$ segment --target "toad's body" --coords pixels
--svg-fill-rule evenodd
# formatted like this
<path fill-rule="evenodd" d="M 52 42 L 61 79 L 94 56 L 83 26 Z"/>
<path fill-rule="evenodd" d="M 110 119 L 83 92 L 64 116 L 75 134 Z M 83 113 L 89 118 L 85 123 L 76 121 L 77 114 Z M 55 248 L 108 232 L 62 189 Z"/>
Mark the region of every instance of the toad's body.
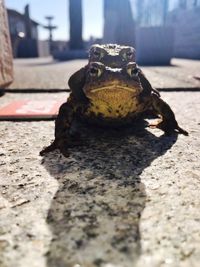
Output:
<path fill-rule="evenodd" d="M 126 64 L 122 63 L 119 68 L 119 61 L 113 68 L 113 62 L 110 67 L 100 62 L 89 62 L 87 66 L 74 74 L 73 74 L 69 80 L 69 84 L 72 91 L 66 103 L 61 106 L 59 112 L 55 125 L 55 139 L 53 143 L 42 151 L 41 154 L 51 151 L 57 148 L 61 151 L 62 154 L 67 155 L 67 147 L 72 145 L 72 138 L 70 131 L 74 119 L 80 119 L 85 120 L 88 122 L 106 126 L 118 126 L 131 123 L 142 114 L 149 109 L 153 110 L 158 116 L 162 118 L 161 122 L 155 126 L 161 129 L 167 134 L 170 134 L 176 131 L 186 135 L 189 133 L 179 127 L 173 112 L 167 103 L 162 100 L 156 90 L 153 89 L 148 81 L 141 73 L 135 62 L 130 62 L 127 59 Z"/>
<path fill-rule="evenodd" d="M 162 129 L 165 133 L 170 134 L 176 130 L 181 133 L 187 135 L 187 132 L 180 128 L 177 123 L 173 112 L 169 106 L 158 95 L 151 91 L 151 88 L 146 87 L 146 84 L 138 77 L 138 70 L 135 63 L 129 63 L 123 68 L 117 69 L 113 69 L 98 62 L 94 62 L 89 65 L 85 79 L 85 83 L 82 87 L 80 96 L 73 92 L 73 90 L 67 102 L 62 105 L 59 111 L 59 114 L 56 120 L 55 137 L 55 141 L 40 153 L 43 154 L 57 148 L 65 155 L 67 155 L 66 149 L 72 141 L 70 134 L 70 129 L 74 119 L 77 118 L 85 120 L 88 122 L 106 126 L 118 126 L 130 123 L 141 114 L 145 111 L 151 108 L 159 115 L 162 117 L 162 121 L 156 126 Z"/>

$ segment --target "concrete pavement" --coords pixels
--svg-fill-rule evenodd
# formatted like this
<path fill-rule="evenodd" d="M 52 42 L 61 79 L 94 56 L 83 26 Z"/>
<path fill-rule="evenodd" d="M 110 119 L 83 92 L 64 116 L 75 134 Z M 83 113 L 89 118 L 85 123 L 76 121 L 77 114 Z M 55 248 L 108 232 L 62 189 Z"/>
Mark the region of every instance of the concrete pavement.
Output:
<path fill-rule="evenodd" d="M 87 64 L 87 60 L 76 60 L 65 62 L 58 62 L 54 61 L 50 58 L 40 58 L 42 59 L 15 60 L 14 65 L 15 79 L 14 83 L 9 87 L 13 89 L 67 89 L 67 82 L 70 76 L 81 67 Z M 200 88 L 200 80 L 195 79 L 196 76 L 200 77 L 200 61 L 179 59 L 172 59 L 171 66 L 144 67 L 140 66 L 154 87 L 159 88 Z"/>
<path fill-rule="evenodd" d="M 199 193 L 200 189 L 200 141 L 199 137 L 200 119 L 200 92 L 162 92 L 162 96 L 170 105 L 173 109 L 181 126 L 189 131 L 189 136 L 178 136 L 164 137 L 159 129 L 139 129 L 135 131 L 109 132 L 96 131 L 89 129 L 82 129 L 82 134 L 85 146 L 70 149 L 70 158 L 65 158 L 56 151 L 48 154 L 43 158 L 39 156 L 39 152 L 43 146 L 47 145 L 53 137 L 54 127 L 54 121 L 24 122 L 0 122 L 0 181 L 1 185 L 0 216 L 0 267 L 96 267 L 100 266 L 113 267 L 170 267 L 198 267 L 200 260 L 200 215 L 199 211 L 200 203 Z M 16 78 L 13 88 L 65 88 L 60 79 L 60 69 L 55 71 L 56 77 L 52 76 L 54 66 L 41 66 L 33 68 L 29 72 L 29 79 L 21 74 L 20 64 L 30 64 L 30 61 L 22 61 L 17 63 L 15 72 L 20 74 Z M 57 99 L 64 98 L 66 93 L 49 94 L 45 93 L 25 94 L 14 94 L 6 93 L 0 100 L 1 106 L 14 99 L 29 98 L 34 99 L 53 98 Z M 70 72 L 83 63 L 76 61 L 71 69 L 72 62 L 58 64 L 64 69 L 68 68 Z M 146 68 L 145 71 L 163 72 L 162 68 Z M 42 76 L 36 80 L 42 69 L 46 76 Z M 168 75 L 162 74 L 161 84 Z M 197 76 L 200 69 L 194 66 Z M 151 80 L 159 79 L 155 74 Z M 194 74 L 188 71 L 188 77 Z"/>

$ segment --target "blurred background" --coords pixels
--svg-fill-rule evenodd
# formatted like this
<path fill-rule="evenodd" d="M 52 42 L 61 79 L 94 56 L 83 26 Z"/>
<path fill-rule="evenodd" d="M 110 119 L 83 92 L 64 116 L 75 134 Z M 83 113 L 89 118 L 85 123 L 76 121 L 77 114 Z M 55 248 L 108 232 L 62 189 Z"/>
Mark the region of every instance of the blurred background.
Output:
<path fill-rule="evenodd" d="M 131 45 L 136 47 L 138 63 L 143 64 L 160 65 L 169 64 L 172 57 L 176 57 L 196 59 L 200 59 L 200 0 L 91 0 L 62 0 L 56 1 L 42 0 L 5 0 L 8 16 L 9 28 L 13 54 L 14 58 L 22 58 L 47 57 L 51 55 L 58 60 L 67 60 L 75 58 L 86 58 L 88 48 L 95 43 L 114 43 Z"/>

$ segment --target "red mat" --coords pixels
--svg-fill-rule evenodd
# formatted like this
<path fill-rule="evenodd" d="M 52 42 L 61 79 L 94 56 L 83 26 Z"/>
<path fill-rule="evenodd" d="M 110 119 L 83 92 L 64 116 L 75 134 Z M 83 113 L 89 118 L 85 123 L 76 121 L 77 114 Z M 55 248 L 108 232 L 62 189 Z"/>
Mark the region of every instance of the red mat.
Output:
<path fill-rule="evenodd" d="M 19 101 L 14 101 L 10 103 L 5 106 L 0 108 L 0 120 L 25 120 L 44 119 L 51 119 L 56 118 L 59 108 L 66 100 L 36 100 L 21 100 Z"/>

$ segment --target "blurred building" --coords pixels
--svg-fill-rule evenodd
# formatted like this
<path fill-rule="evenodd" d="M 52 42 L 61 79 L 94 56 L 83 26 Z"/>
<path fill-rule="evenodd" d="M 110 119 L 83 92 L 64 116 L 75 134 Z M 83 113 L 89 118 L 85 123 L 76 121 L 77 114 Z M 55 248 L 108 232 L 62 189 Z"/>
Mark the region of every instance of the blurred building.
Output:
<path fill-rule="evenodd" d="M 127 45 L 135 45 L 135 25 L 132 14 L 131 5 L 129 0 L 104 0 L 104 25 L 103 42 L 106 43 L 115 43 Z"/>
<path fill-rule="evenodd" d="M 13 53 L 14 57 L 38 57 L 38 31 L 37 27 L 40 24 L 30 18 L 29 12 L 29 8 L 28 4 L 25 8 L 25 11 L 23 15 L 15 10 L 9 9 L 7 9 L 9 26 Z"/>
<path fill-rule="evenodd" d="M 137 24 L 142 27 L 163 26 L 165 23 L 166 18 L 169 5 L 169 0 L 138 0 L 136 1 L 137 19 Z"/>
<path fill-rule="evenodd" d="M 81 50 L 85 47 L 83 47 L 82 33 L 82 0 L 69 0 L 69 12 L 70 30 L 70 37 L 69 46 L 71 50 Z"/>
<path fill-rule="evenodd" d="M 178 6 L 168 14 L 167 20 L 167 24 L 172 26 L 174 29 L 174 56 L 177 57 L 187 58 L 200 59 L 200 1 L 193 1 L 181 0 Z"/>
<path fill-rule="evenodd" d="M 57 46 L 55 42 L 54 41 L 53 47 L 54 45 L 53 51 L 53 55 L 54 59 L 61 60 L 69 60 L 77 58 L 87 58 L 87 54 L 84 48 L 84 42 L 82 38 L 82 0 L 69 0 L 69 14 L 70 34 L 70 39 L 68 43 L 67 42 L 67 46 L 62 44 L 61 42 L 57 42 Z"/>

